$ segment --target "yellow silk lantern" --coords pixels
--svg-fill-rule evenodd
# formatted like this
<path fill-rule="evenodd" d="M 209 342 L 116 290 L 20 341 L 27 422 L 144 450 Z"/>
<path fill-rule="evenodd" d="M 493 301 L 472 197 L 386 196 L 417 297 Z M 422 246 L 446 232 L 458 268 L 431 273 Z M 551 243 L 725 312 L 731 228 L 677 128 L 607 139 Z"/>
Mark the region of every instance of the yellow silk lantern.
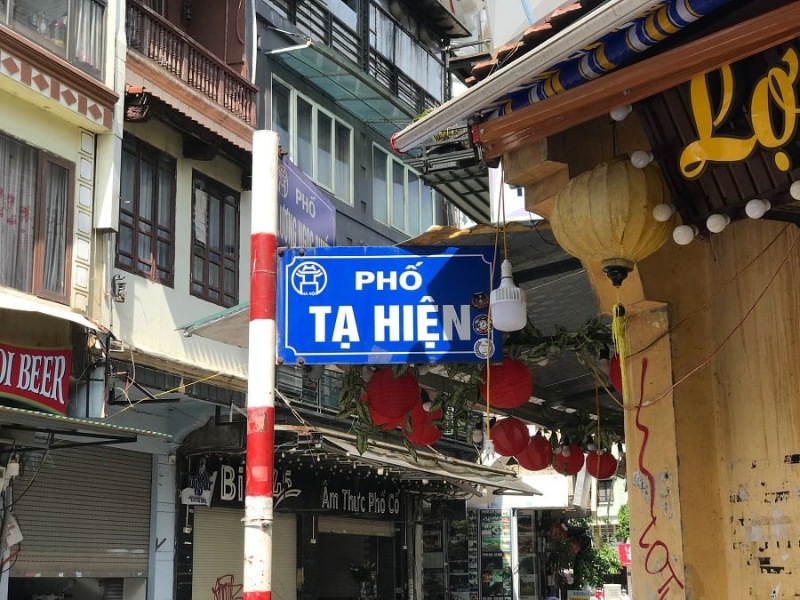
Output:
<path fill-rule="evenodd" d="M 599 262 L 615 286 L 619 286 L 636 263 L 653 253 L 668 240 L 674 227 L 675 215 L 663 223 L 653 218 L 653 207 L 669 203 L 669 194 L 658 168 L 651 163 L 639 169 L 626 159 L 618 159 L 600 164 L 593 169 L 574 178 L 557 195 L 550 218 L 551 227 L 560 246 L 569 253 L 583 260 Z"/>

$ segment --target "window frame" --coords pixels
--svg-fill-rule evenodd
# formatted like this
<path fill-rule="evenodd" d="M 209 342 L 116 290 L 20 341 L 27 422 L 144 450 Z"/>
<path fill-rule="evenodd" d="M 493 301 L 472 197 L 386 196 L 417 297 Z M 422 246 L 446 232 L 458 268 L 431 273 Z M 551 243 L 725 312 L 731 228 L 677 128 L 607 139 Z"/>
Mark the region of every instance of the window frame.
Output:
<path fill-rule="evenodd" d="M 190 269 L 190 294 L 207 301 L 228 308 L 239 304 L 240 249 L 241 239 L 241 193 L 229 187 L 200 171 L 192 169 L 191 226 L 192 243 Z M 203 181 L 206 193 L 211 197 L 211 191 L 219 191 L 220 208 L 218 230 L 220 243 L 219 260 L 214 260 L 210 255 L 216 252 L 209 249 L 207 244 L 210 228 L 208 206 L 206 213 L 206 241 L 200 242 L 197 238 L 196 220 L 197 180 Z M 225 237 L 226 223 L 225 219 L 226 207 L 233 207 L 235 214 L 235 223 L 233 229 L 235 236 L 233 243 L 234 252 L 232 269 L 234 286 L 234 291 L 229 294 L 225 291 Z M 218 265 L 219 275 L 215 287 L 209 279 L 209 267 L 214 264 Z M 195 271 L 195 258 L 202 261 L 202 278 L 197 277 Z M 214 290 L 220 295 L 217 299 L 213 295 Z M 229 301 L 224 300 L 228 295 L 232 296 Z M 200 286 L 200 290 L 195 289 L 195 285 Z"/>
<path fill-rule="evenodd" d="M 103 10 L 99 21 L 100 32 L 98 66 L 78 60 L 78 41 L 77 36 L 78 20 L 73 12 L 78 10 L 76 0 L 70 0 L 66 0 L 68 11 L 66 18 L 68 23 L 64 32 L 64 43 L 62 52 L 57 51 L 58 45 L 54 38 L 48 38 L 36 31 L 32 27 L 22 23 L 14 18 L 15 7 L 20 4 L 25 4 L 25 0 L 6 0 L 5 9 L 0 9 L 0 22 L 32 42 L 98 80 L 102 80 L 104 76 L 107 53 L 107 28 L 108 6 L 107 0 L 77 0 L 89 2 Z"/>
<path fill-rule="evenodd" d="M 397 231 L 413 237 L 425 232 L 429 227 L 439 224 L 438 209 L 444 202 L 443 197 L 430 185 L 425 182 L 421 173 L 407 165 L 382 148 L 379 144 L 373 142 L 371 157 L 373 179 L 373 219 Z M 376 163 L 376 154 L 383 154 L 384 164 L 382 169 L 385 188 L 382 198 L 386 201 L 380 205 L 385 209 L 386 216 L 385 220 L 375 215 L 375 184 L 378 180 L 377 175 L 379 167 Z M 403 215 L 404 222 L 401 229 L 393 220 L 395 213 L 394 198 L 395 167 L 403 169 L 403 203 L 402 210 L 397 213 Z M 415 213 L 410 210 L 409 200 L 411 196 L 411 186 L 410 181 L 413 175 L 419 193 L 416 198 L 418 205 Z M 409 221 L 409 217 L 413 214 L 417 215 L 418 223 L 413 226 Z M 424 211 L 426 196 L 430 198 L 430 202 Z M 430 223 L 425 228 L 426 216 L 430 217 Z"/>
<path fill-rule="evenodd" d="M 351 125 L 297 90 L 279 77 L 273 75 L 270 88 L 270 108 L 274 106 L 276 98 L 274 91 L 276 84 L 288 92 L 288 113 L 289 121 L 287 129 L 290 140 L 280 140 L 282 148 L 293 162 L 319 187 L 350 206 L 354 206 L 354 175 L 355 171 L 354 140 L 354 130 Z M 307 165 L 300 164 L 298 157 L 300 149 L 298 107 L 301 102 L 310 107 L 311 142 L 312 152 L 310 173 Z M 320 132 L 319 128 L 320 114 L 330 121 L 330 130 L 328 138 L 330 145 L 330 165 L 327 171 L 331 178 L 330 184 L 320 181 Z M 347 181 L 340 186 L 337 176 L 339 172 L 336 160 L 339 155 L 337 151 L 340 147 L 337 126 L 345 129 L 349 134 L 346 146 L 348 160 Z M 275 129 L 274 108 L 270 115 L 270 125 Z"/>
<path fill-rule="evenodd" d="M 601 480 L 597 480 L 597 501 L 598 505 L 614 505 L 614 478 Z"/>
<path fill-rule="evenodd" d="M 123 208 L 124 199 L 122 195 L 125 191 L 120 188 L 120 205 L 119 232 L 117 236 L 115 263 L 116 268 L 164 285 L 174 289 L 175 277 L 177 189 L 177 160 L 169 154 L 124 131 L 120 164 L 122 165 L 127 147 L 133 145 L 135 149 L 136 163 L 133 186 L 135 192 L 134 211 Z M 162 239 L 160 233 L 162 228 L 158 222 L 158 215 L 161 207 L 160 178 L 162 165 L 171 167 L 172 195 L 168 200 L 171 204 L 169 230 L 171 241 L 167 266 L 159 265 L 158 260 L 158 243 Z M 150 222 L 142 218 L 140 210 L 141 200 L 139 193 L 141 189 L 141 174 L 142 156 L 144 152 L 152 153 L 153 160 L 153 207 Z M 150 245 L 151 261 L 149 273 L 139 268 L 138 243 L 141 234 L 141 226 L 142 222 L 150 227 Z M 123 212 L 131 217 L 131 266 L 120 262 L 120 244 Z M 160 270 L 167 271 L 167 276 L 162 278 L 159 274 Z"/>
<path fill-rule="evenodd" d="M 0 136 L 33 150 L 36 154 L 35 172 L 33 176 L 36 187 L 34 191 L 34 218 L 33 229 L 35 238 L 31 250 L 31 286 L 29 290 L 9 286 L 10 288 L 61 304 L 70 305 L 72 290 L 72 275 L 73 257 L 76 172 L 75 163 L 0 131 Z M 66 217 L 63 230 L 65 239 L 63 273 L 63 294 L 55 293 L 45 288 L 44 283 L 46 237 L 49 233 L 44 222 L 45 203 L 48 196 L 46 172 L 49 163 L 67 170 L 66 197 Z M 17 255 L 14 260 L 21 260 Z"/>

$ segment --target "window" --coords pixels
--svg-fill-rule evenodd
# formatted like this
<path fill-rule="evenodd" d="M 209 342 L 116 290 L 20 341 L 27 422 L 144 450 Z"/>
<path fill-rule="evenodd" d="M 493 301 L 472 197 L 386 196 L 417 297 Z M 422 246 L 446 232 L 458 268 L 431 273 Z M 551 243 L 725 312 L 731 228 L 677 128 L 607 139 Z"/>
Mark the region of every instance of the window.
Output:
<path fill-rule="evenodd" d="M 123 141 L 120 182 L 120 217 L 116 263 L 118 267 L 170 286 L 174 284 L 174 258 L 175 246 L 174 225 L 176 197 L 176 163 L 175 159 L 129 135 L 125 135 Z"/>
<path fill-rule="evenodd" d="M 195 171 L 193 175 L 193 196 L 192 219 L 193 244 L 191 274 L 191 294 L 228 308 L 238 303 L 239 255 L 239 194 Z"/>
<path fill-rule="evenodd" d="M 411 236 L 419 235 L 437 222 L 436 218 L 437 208 L 442 202 L 438 194 L 422 180 L 418 174 L 377 146 L 373 146 L 373 218 Z"/>
<path fill-rule="evenodd" d="M 598 498 L 598 504 L 613 504 L 614 500 L 614 479 L 600 480 L 599 479 L 597 488 Z"/>
<path fill-rule="evenodd" d="M 0 285 L 9 287 L 66 304 L 69 302 L 72 243 L 72 218 L 74 175 L 74 164 L 0 134 L 0 257 Z"/>
<path fill-rule="evenodd" d="M 8 24 L 16 31 L 58 56 L 65 59 L 87 73 L 98 78 L 102 77 L 104 57 L 104 28 L 106 3 L 96 0 L 0 0 L 0 19 Z"/>
<path fill-rule="evenodd" d="M 342 201 L 352 205 L 353 134 L 351 128 L 320 107 L 300 95 L 295 90 L 273 78 L 271 99 L 272 129 L 279 133 L 281 148 L 288 153 L 290 158 L 299 168 L 322 188 L 330 192 Z"/>

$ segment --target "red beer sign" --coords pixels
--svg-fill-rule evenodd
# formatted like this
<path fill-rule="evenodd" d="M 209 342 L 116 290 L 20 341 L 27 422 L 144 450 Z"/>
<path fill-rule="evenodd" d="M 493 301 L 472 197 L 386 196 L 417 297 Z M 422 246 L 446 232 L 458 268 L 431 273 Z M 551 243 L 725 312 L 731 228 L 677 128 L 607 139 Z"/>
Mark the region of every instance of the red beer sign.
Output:
<path fill-rule="evenodd" d="M 0 343 L 0 396 L 7 396 L 50 412 L 60 414 L 66 414 L 69 386 L 69 377 L 71 370 L 71 349 L 22 348 Z"/>

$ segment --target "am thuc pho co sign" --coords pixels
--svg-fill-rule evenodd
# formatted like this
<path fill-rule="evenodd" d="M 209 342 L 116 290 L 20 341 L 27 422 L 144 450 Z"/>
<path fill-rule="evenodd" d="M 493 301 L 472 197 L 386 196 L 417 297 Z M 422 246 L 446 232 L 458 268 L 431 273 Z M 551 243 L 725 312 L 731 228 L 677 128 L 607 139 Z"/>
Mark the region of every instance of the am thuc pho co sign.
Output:
<path fill-rule="evenodd" d="M 334 247 L 289 250 L 280 257 L 278 269 L 278 360 L 290 364 L 387 364 L 465 362 L 484 362 L 488 357 L 498 361 L 502 356 L 501 333 L 494 330 L 488 338 L 488 308 L 491 285 L 499 283 L 499 260 L 495 260 L 495 249 L 490 247 Z"/>
<path fill-rule="evenodd" d="M 66 414 L 67 408 L 72 353 L 70 349 L 24 348 L 0 343 L 0 396 L 24 403 L 51 413 Z"/>

